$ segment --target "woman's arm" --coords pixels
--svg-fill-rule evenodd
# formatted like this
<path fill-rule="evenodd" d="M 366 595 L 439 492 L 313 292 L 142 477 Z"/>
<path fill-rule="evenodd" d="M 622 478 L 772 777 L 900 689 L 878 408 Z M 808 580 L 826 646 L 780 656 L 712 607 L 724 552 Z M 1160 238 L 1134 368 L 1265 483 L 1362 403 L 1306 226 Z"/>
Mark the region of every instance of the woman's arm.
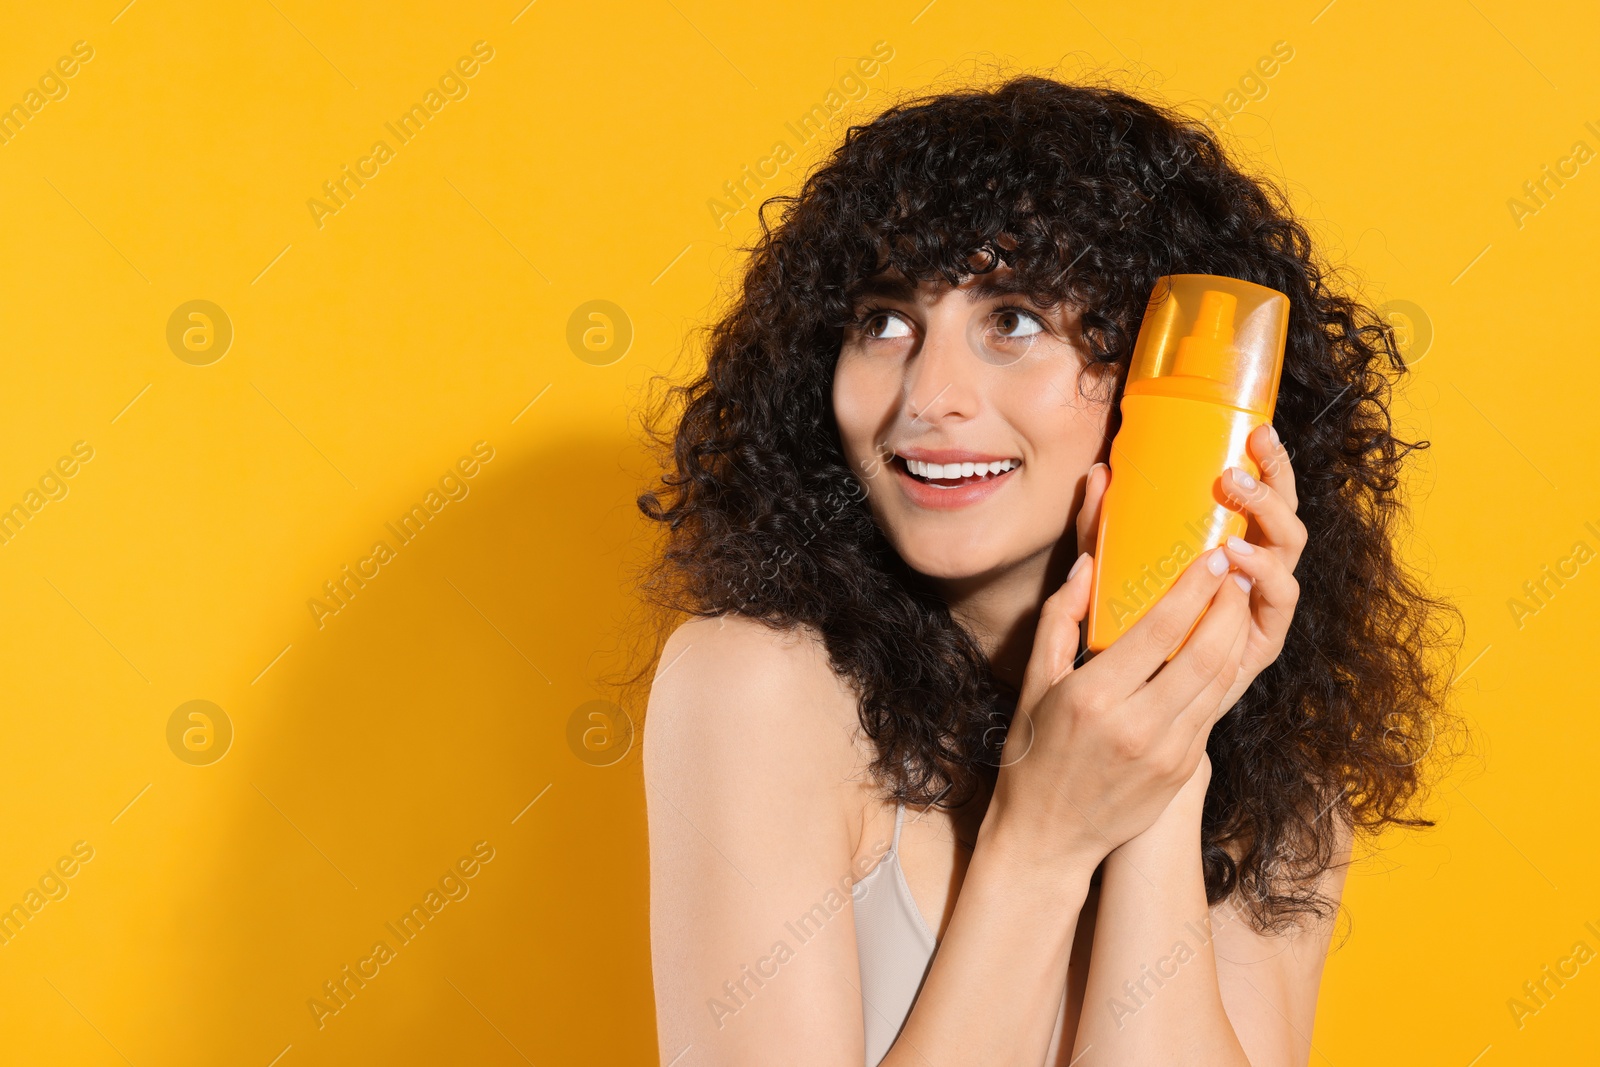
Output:
<path fill-rule="evenodd" d="M 980 835 L 944 936 L 906 1025 L 882 1063 L 883 1067 L 918 1065 L 1013 1065 L 1038 1067 L 1043 1061 L 1058 1018 L 1075 933 L 1094 864 L 1086 858 L 1077 869 L 1042 870 L 1026 853 L 993 836 Z"/>
<path fill-rule="evenodd" d="M 1074 1048 L 1074 1063 L 1089 1067 L 1177 1062 L 1196 1067 L 1265 1067 L 1249 1061 L 1226 1015 L 1220 993 L 1214 945 L 1216 928 L 1207 907 L 1200 848 L 1200 814 L 1211 769 L 1207 758 L 1150 829 L 1109 854 L 1103 873 L 1090 970 Z"/>
<path fill-rule="evenodd" d="M 1074 1052 L 1079 1067 L 1113 1067 L 1175 1061 L 1196 1067 L 1302 1067 L 1307 1063 L 1319 984 L 1333 922 L 1312 922 L 1288 934 L 1270 935 L 1256 931 L 1231 897 L 1214 908 L 1207 907 L 1200 851 L 1200 817 L 1211 766 L 1207 759 L 1151 828 L 1112 852 L 1105 865 L 1089 976 Z M 1318 889 L 1337 904 L 1343 886 L 1344 861 L 1326 871 Z M 1341 834 L 1342 862 L 1348 855 L 1348 834 Z"/>

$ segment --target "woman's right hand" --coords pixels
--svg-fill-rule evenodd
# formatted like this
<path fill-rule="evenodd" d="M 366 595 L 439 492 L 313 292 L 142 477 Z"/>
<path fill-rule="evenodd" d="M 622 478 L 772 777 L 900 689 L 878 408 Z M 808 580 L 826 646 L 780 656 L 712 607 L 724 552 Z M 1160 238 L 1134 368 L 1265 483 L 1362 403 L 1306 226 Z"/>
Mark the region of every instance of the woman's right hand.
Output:
<path fill-rule="evenodd" d="M 1081 624 L 1087 614 L 1093 570 L 1091 554 L 1082 553 L 1065 583 L 1044 603 L 1016 709 L 1003 749 L 1000 772 L 979 836 L 1049 877 L 1074 872 L 1086 877 L 1111 850 L 1149 828 L 1198 767 L 1212 726 L 1226 709 L 1222 702 L 1238 674 L 1249 631 L 1249 592 L 1228 574 L 1229 561 L 1220 547 L 1193 558 L 1156 604 L 1105 650 L 1075 668 Z M 1084 509 L 1091 520 L 1109 476 L 1091 474 Z M 1204 608 L 1206 613 L 1170 662 L 1164 662 Z"/>

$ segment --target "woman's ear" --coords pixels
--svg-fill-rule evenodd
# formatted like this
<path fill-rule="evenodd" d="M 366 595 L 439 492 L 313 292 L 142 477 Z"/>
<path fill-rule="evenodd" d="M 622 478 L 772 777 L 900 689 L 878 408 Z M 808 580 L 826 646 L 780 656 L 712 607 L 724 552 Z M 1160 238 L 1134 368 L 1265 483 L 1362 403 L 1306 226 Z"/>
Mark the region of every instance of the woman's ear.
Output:
<path fill-rule="evenodd" d="M 1079 510 L 1076 521 L 1077 548 L 1079 552 L 1091 552 L 1095 550 L 1103 496 L 1110 480 L 1110 468 L 1105 462 L 1098 462 L 1090 468 L 1086 477 L 1084 501 Z"/>

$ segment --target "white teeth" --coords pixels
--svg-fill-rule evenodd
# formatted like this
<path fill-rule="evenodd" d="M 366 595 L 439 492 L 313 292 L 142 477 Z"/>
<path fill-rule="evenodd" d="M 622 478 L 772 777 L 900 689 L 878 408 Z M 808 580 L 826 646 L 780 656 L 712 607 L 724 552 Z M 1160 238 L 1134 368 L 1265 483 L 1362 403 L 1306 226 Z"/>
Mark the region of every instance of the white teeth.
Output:
<path fill-rule="evenodd" d="M 918 477 L 930 479 L 952 479 L 977 476 L 987 476 L 1000 474 L 1019 466 L 1019 461 L 1011 459 L 980 463 L 931 464 L 915 460 L 907 459 L 906 464 L 909 471 Z"/>

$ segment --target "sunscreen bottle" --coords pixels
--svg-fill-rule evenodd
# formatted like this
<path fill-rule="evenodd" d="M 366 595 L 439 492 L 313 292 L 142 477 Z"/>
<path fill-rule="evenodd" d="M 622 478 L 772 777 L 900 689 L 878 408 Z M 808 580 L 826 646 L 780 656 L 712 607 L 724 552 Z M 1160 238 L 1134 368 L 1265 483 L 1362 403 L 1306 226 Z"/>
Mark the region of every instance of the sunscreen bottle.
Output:
<path fill-rule="evenodd" d="M 1220 484 L 1226 467 L 1238 465 L 1256 477 L 1261 473 L 1245 446 L 1249 433 L 1273 416 L 1286 340 L 1289 300 L 1282 292 L 1231 277 L 1177 273 L 1157 280 L 1140 328 L 1120 406 L 1122 422 L 1110 448 L 1111 479 L 1104 495 L 1094 555 L 1094 570 L 1087 625 L 1087 648 L 1099 653 L 1143 616 L 1195 557 L 1246 531 L 1249 517 L 1232 507 Z"/>

